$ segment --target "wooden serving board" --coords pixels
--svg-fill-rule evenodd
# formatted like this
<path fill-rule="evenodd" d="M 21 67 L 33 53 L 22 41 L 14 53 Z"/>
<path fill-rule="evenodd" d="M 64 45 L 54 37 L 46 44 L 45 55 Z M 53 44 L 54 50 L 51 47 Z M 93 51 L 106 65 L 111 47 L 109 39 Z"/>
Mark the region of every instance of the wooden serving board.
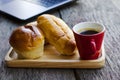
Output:
<path fill-rule="evenodd" d="M 95 60 L 80 60 L 80 57 L 77 50 L 76 50 L 75 54 L 76 53 L 75 55 L 71 56 L 64 56 L 60 55 L 58 51 L 52 46 L 51 45 L 47 45 L 46 47 L 45 45 L 44 55 L 41 57 L 37 59 L 18 59 L 18 57 L 16 53 L 13 49 L 14 48 L 10 48 L 10 49 L 5 57 L 5 60 L 8 67 L 19 67 L 34 68 L 100 68 L 104 66 L 105 62 L 105 54 L 104 47 L 102 47 L 102 56 L 99 58 Z"/>

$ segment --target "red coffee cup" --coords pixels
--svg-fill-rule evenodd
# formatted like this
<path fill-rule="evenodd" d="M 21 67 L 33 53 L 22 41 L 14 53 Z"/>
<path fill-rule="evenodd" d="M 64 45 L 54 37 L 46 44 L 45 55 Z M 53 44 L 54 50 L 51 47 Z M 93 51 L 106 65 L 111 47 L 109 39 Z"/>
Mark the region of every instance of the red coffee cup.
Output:
<path fill-rule="evenodd" d="M 98 23 L 88 22 L 84 22 L 76 24 L 73 28 L 73 31 L 75 38 L 78 50 L 80 55 L 80 59 L 87 60 L 91 60 L 99 58 L 101 55 L 101 48 L 103 41 L 103 39 L 105 31 L 105 27 Z"/>

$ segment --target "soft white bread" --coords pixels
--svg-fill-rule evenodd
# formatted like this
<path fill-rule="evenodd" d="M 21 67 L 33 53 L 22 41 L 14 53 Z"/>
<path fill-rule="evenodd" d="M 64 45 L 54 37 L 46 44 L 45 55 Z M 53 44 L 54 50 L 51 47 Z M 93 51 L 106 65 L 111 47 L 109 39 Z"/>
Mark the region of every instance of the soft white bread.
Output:
<path fill-rule="evenodd" d="M 37 28 L 37 21 L 33 21 L 35 22 L 31 22 L 25 25 L 29 26 L 36 26 Z"/>
<path fill-rule="evenodd" d="M 74 51 L 76 47 L 76 45 L 72 30 L 71 30 L 65 22 L 59 18 L 56 17 L 52 15 L 46 14 L 39 16 L 37 20 L 38 25 L 37 27 L 41 29 L 43 32 L 45 36 L 49 43 L 53 45 L 61 54 L 66 55 L 73 55 L 74 53 Z"/>
<path fill-rule="evenodd" d="M 32 25 L 28 25 L 19 27 L 13 31 L 13 32 L 10 37 L 9 42 L 10 44 L 16 52 L 20 58 L 24 58 L 31 59 L 37 58 L 41 56 L 42 56 L 44 48 L 44 37 L 42 33 L 36 26 L 31 24 Z"/>

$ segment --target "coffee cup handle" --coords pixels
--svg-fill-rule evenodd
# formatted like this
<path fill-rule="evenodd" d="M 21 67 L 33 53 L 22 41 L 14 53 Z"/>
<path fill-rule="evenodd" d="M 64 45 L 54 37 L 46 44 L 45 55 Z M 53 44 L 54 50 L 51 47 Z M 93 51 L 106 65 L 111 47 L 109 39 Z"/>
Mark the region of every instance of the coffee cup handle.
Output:
<path fill-rule="evenodd" d="M 93 55 L 94 54 L 96 53 L 96 44 L 94 39 L 92 39 L 90 43 L 91 47 L 91 51 Z"/>

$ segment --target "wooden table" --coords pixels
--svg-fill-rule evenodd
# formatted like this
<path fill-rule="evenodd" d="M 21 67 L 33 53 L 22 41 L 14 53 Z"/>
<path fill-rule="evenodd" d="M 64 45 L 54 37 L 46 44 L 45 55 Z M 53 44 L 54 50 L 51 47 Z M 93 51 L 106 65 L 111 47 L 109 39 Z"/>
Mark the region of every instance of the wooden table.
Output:
<path fill-rule="evenodd" d="M 120 37 L 120 8 L 119 10 L 120 5 L 120 1 L 118 0 L 78 0 L 77 2 L 64 8 L 61 8 L 57 10 L 53 11 L 52 11 L 49 13 L 57 16 L 63 19 L 71 28 L 77 23 L 84 21 L 89 21 L 102 23 L 105 26 L 106 30 L 105 43 L 106 59 L 106 63 L 104 68 L 98 69 L 39 69 L 33 68 L 35 69 L 28 68 L 30 69 L 24 68 L 10 68 L 6 67 L 6 65 L 4 61 L 4 58 L 6 54 L 10 47 L 8 40 L 9 40 L 9 37 L 13 29 L 17 27 L 25 24 L 32 21 L 36 20 L 36 18 L 32 18 L 31 20 L 27 21 L 17 21 L 13 19 L 2 14 L 0 14 L 0 80 L 120 80 Z"/>

